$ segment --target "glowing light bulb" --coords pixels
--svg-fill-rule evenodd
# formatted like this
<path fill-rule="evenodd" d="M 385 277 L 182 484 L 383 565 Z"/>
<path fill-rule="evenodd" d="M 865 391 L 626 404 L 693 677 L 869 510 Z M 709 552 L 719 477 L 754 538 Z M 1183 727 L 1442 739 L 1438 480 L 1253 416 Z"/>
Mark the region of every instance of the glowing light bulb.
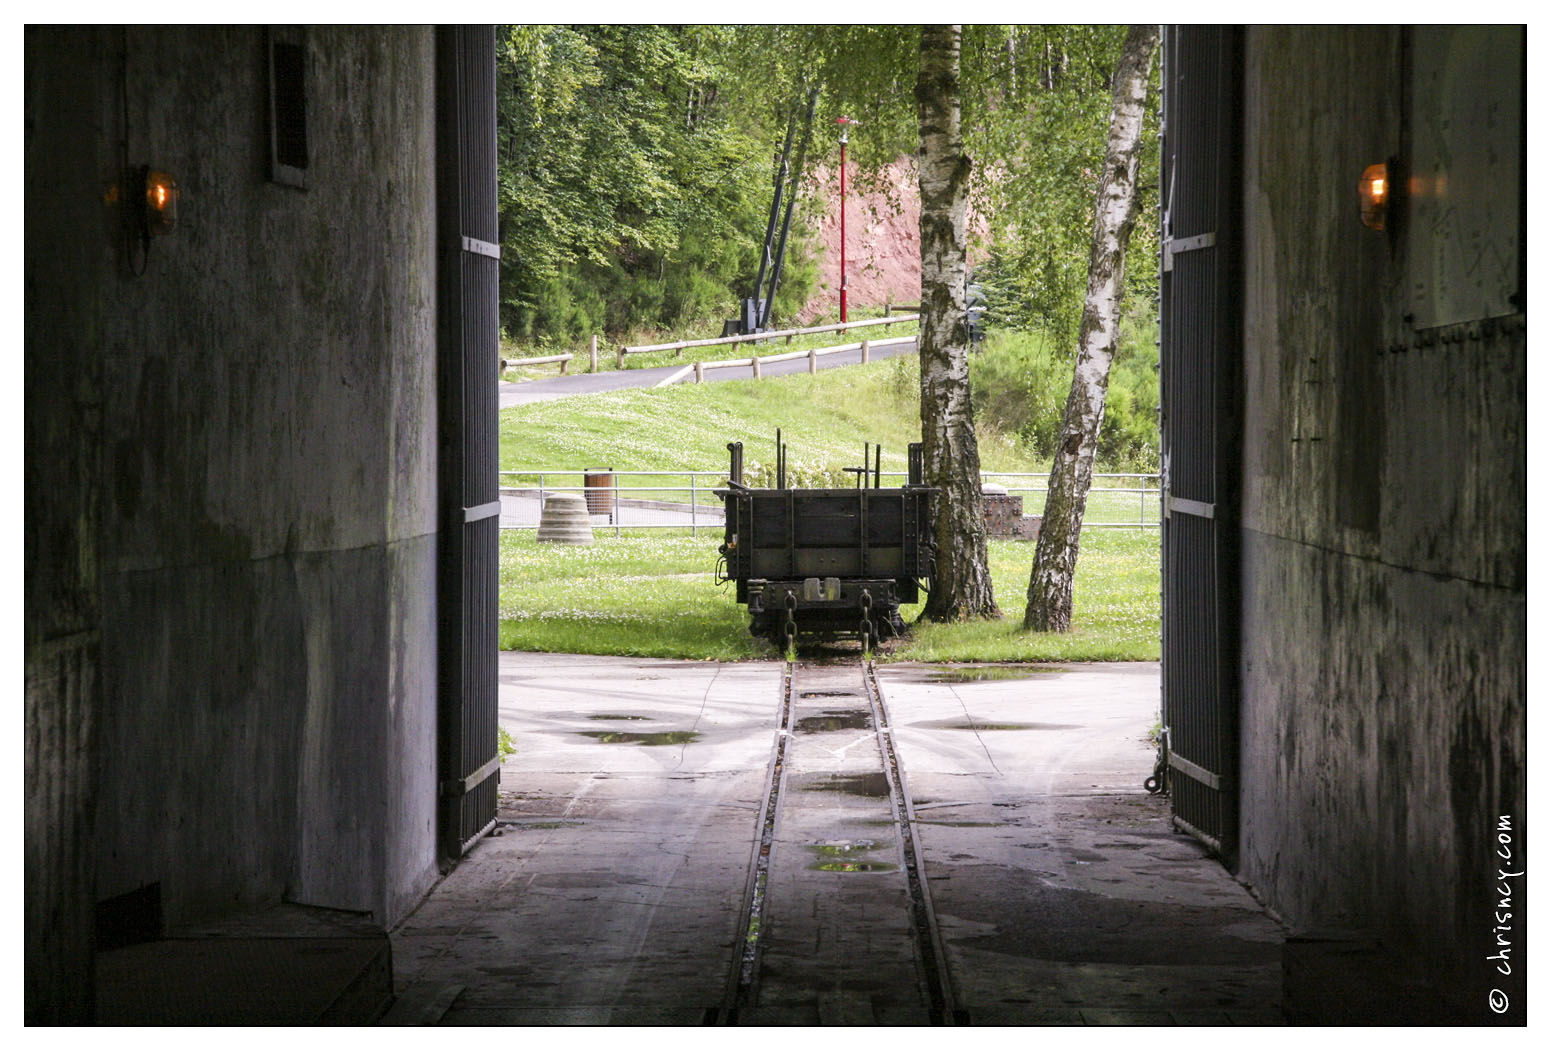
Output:
<path fill-rule="evenodd" d="M 1372 229 L 1384 230 L 1387 208 L 1388 174 L 1387 164 L 1381 163 L 1368 166 L 1364 171 L 1358 185 L 1359 199 L 1362 223 Z"/>
<path fill-rule="evenodd" d="M 177 220 L 178 186 L 173 176 L 166 172 L 147 169 L 145 177 L 145 189 L 147 206 L 146 225 L 148 234 L 167 234 L 174 228 Z"/>

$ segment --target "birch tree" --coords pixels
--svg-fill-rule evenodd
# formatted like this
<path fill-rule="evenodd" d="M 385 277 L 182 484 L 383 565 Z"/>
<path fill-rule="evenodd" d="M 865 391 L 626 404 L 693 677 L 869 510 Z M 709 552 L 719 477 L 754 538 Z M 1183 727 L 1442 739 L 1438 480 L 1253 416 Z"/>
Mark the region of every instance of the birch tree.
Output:
<path fill-rule="evenodd" d="M 961 31 L 959 26 L 923 26 L 916 89 L 919 129 L 918 172 L 921 203 L 920 222 L 922 288 L 919 344 L 922 434 L 925 481 L 938 490 L 932 524 L 936 542 L 936 559 L 929 596 L 922 617 L 939 621 L 999 617 L 988 567 L 978 451 L 970 395 L 968 359 L 969 340 L 965 306 L 966 216 L 970 162 L 962 142 L 959 82 Z"/>
<path fill-rule="evenodd" d="M 1124 258 L 1137 212 L 1137 179 L 1148 74 L 1160 35 L 1156 25 L 1132 26 L 1124 43 L 1113 83 L 1110 126 L 1105 159 L 1098 188 L 1086 294 L 1080 323 L 1073 379 L 1064 414 L 1061 440 L 1053 460 L 1043 523 L 1031 572 L 1024 628 L 1041 631 L 1067 631 L 1071 628 L 1073 583 L 1079 553 L 1081 528 L 1103 416 L 1110 368 L 1118 340 L 1124 284 Z"/>

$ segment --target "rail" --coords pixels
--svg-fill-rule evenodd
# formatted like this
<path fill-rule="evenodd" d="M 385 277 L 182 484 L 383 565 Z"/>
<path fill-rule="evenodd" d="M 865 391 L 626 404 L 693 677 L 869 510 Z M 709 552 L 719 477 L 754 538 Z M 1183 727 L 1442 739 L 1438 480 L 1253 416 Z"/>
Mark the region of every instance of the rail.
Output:
<path fill-rule="evenodd" d="M 873 341 L 869 340 L 823 348 L 814 348 L 743 359 L 729 359 L 707 362 L 694 362 L 671 374 L 658 383 L 657 388 L 675 385 L 693 372 L 695 383 L 704 382 L 704 370 L 737 367 L 748 367 L 752 369 L 753 379 L 761 379 L 763 365 L 808 358 L 810 374 L 817 371 L 817 358 L 838 353 L 861 350 L 861 364 L 868 364 L 870 348 L 899 345 L 912 342 L 918 337 L 906 336 Z"/>
<path fill-rule="evenodd" d="M 532 357 L 517 359 L 500 359 L 500 371 L 504 372 L 511 367 L 559 363 L 560 367 L 560 375 L 566 375 L 569 362 L 575 357 L 572 353 Z"/>
<path fill-rule="evenodd" d="M 616 354 L 619 367 L 623 367 L 624 360 L 627 355 L 673 350 L 676 355 L 689 348 L 725 345 L 782 338 L 789 343 L 794 337 L 855 329 L 880 325 L 889 325 L 919 320 L 919 314 L 903 315 L 809 327 L 768 331 L 743 335 L 700 340 L 686 340 L 654 345 L 628 346 L 619 347 Z"/>
<path fill-rule="evenodd" d="M 687 529 L 695 536 L 701 528 L 721 529 L 724 520 L 721 502 L 713 490 L 726 485 L 727 469 L 711 471 L 667 470 L 612 471 L 604 469 L 549 468 L 500 472 L 501 528 L 537 529 L 545 496 L 555 493 L 579 493 L 585 495 L 595 528 L 611 528 L 617 537 L 626 529 Z M 1157 528 L 1161 521 L 1162 501 L 1158 474 L 1140 473 L 1095 473 L 1083 522 L 1085 528 Z M 1048 476 L 1037 472 L 983 472 L 982 481 L 1003 484 L 1009 494 L 1025 496 L 1025 515 L 1042 511 Z M 883 471 L 881 477 L 904 482 L 906 471 Z"/>

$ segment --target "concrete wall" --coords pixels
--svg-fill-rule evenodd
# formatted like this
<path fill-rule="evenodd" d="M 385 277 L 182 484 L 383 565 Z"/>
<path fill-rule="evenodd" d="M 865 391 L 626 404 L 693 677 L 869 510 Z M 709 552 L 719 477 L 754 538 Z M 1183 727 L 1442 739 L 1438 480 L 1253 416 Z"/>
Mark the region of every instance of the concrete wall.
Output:
<path fill-rule="evenodd" d="M 390 924 L 434 879 L 436 438 L 433 38 L 430 29 L 307 30 L 308 164 L 305 190 L 268 182 L 268 72 L 264 29 L 29 29 L 27 44 L 28 779 L 64 763 L 70 785 L 90 784 L 95 875 L 88 903 L 159 882 L 169 924 L 209 915 L 242 903 L 289 900 L 365 911 Z M 140 277 L 104 195 L 118 172 L 121 139 L 129 161 L 173 172 L 182 192 L 177 230 L 154 240 Z M 88 719 L 95 748 L 50 738 L 49 726 L 77 724 L 63 710 L 47 654 L 34 641 L 33 609 L 67 629 L 100 622 L 101 656 Z M 73 796 L 29 812 L 29 917 L 34 843 L 73 842 L 44 829 L 80 809 Z M 56 904 L 75 892 L 40 868 Z"/>
<path fill-rule="evenodd" d="M 1497 815 L 1524 823 L 1526 625 L 1525 364 L 1523 313 L 1503 324 L 1433 330 L 1450 339 L 1419 347 L 1408 283 L 1428 260 L 1409 257 L 1405 232 L 1373 231 L 1359 223 L 1356 183 L 1365 166 L 1404 152 L 1405 63 L 1400 29 L 1249 29 L 1246 42 L 1245 273 L 1245 438 L 1243 473 L 1242 832 L 1240 873 L 1293 927 L 1365 931 L 1404 951 L 1451 998 L 1479 1010 L 1491 979 Z M 1518 179 L 1496 188 L 1505 202 L 1517 201 Z"/>

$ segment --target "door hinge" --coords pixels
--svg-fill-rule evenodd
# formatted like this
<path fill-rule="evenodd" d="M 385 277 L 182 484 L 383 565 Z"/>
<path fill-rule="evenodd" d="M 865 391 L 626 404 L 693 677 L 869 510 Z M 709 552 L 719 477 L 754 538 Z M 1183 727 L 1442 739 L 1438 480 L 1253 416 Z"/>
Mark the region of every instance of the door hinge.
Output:
<path fill-rule="evenodd" d="M 1215 232 L 1210 232 L 1182 238 L 1171 238 L 1163 243 L 1163 271 L 1172 271 L 1172 257 L 1176 254 L 1212 247 L 1215 245 Z"/>
<path fill-rule="evenodd" d="M 461 239 L 461 246 L 463 251 L 485 256 L 499 260 L 501 256 L 501 247 L 497 244 L 464 235 Z"/>
<path fill-rule="evenodd" d="M 461 780 L 448 780 L 441 783 L 442 796 L 457 797 L 469 794 L 493 774 L 498 772 L 502 764 L 499 754 L 474 772 Z"/>

